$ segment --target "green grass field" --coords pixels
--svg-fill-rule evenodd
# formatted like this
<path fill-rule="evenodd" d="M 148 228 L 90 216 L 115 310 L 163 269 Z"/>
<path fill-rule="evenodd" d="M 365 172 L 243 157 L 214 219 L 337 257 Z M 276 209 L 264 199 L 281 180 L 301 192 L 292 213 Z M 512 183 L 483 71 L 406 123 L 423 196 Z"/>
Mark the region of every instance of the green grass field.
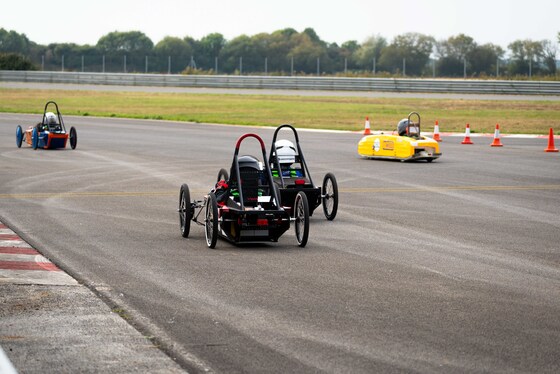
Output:
<path fill-rule="evenodd" d="M 405 117 L 412 111 L 420 112 L 424 131 L 432 131 L 434 123 L 438 119 L 441 132 L 464 132 L 465 124 L 469 122 L 472 132 L 491 133 L 499 122 L 502 134 L 513 133 L 546 134 L 551 126 L 556 133 L 560 133 L 560 101 L 491 101 L 471 100 L 326 97 L 212 94 L 117 92 L 16 89 L 0 88 L 0 112 L 25 113 L 42 113 L 45 104 L 49 99 L 57 102 L 63 115 L 73 115 L 167 120 L 244 125 L 271 126 L 287 123 L 303 128 L 329 129 L 359 131 L 363 130 L 365 117 L 370 117 L 372 130 L 393 130 L 399 120 Z"/>

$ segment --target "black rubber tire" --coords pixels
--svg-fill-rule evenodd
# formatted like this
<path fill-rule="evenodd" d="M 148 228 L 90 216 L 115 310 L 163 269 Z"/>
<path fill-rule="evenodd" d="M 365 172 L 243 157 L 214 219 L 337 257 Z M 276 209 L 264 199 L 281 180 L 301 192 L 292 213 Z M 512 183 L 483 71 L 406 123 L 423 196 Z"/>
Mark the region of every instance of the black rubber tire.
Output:
<path fill-rule="evenodd" d="M 218 174 L 217 177 L 217 182 L 220 182 L 218 181 L 223 180 L 227 182 L 229 178 L 228 172 L 223 168 L 221 169 L 220 169 Z"/>
<path fill-rule="evenodd" d="M 190 226 L 192 218 L 192 211 L 190 199 L 190 193 L 189 188 L 187 184 L 183 184 L 180 189 L 179 202 L 179 216 L 181 233 L 184 238 L 188 238 L 190 231 Z"/>
<path fill-rule="evenodd" d="M 218 215 L 217 200 L 215 194 L 211 191 L 208 196 L 206 201 L 205 222 L 205 231 L 206 241 L 209 248 L 215 248 L 217 242 L 218 232 Z"/>
<path fill-rule="evenodd" d="M 327 173 L 324 178 L 322 186 L 322 193 L 323 197 L 322 200 L 323 210 L 326 218 L 332 221 L 336 217 L 338 206 L 338 189 L 337 182 L 335 176 L 331 173 Z"/>
<path fill-rule="evenodd" d="M 16 144 L 18 148 L 21 148 L 22 143 L 23 139 L 23 131 L 20 125 L 18 125 L 16 129 Z"/>
<path fill-rule="evenodd" d="M 300 191 L 296 196 L 294 204 L 294 211 L 295 225 L 296 239 L 300 247 L 305 247 L 307 243 L 308 239 L 309 231 L 309 207 L 307 198 L 304 192 Z"/>
<path fill-rule="evenodd" d="M 69 137 L 71 149 L 75 149 L 77 145 L 78 138 L 77 137 L 77 132 L 75 128 L 73 127 L 70 128 Z"/>
<path fill-rule="evenodd" d="M 32 131 L 32 147 L 35 151 L 38 147 L 38 131 L 36 127 L 34 127 Z"/>

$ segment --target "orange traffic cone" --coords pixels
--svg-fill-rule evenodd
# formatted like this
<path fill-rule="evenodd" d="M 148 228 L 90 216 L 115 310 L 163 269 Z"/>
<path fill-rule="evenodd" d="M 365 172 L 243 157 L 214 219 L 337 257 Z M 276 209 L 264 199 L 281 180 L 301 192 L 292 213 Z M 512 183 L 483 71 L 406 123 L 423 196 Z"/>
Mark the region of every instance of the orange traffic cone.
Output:
<path fill-rule="evenodd" d="M 545 150 L 545 152 L 559 152 L 559 150 L 555 148 L 554 143 L 554 135 L 553 130 L 554 129 L 550 128 L 549 133 L 548 146 Z"/>
<path fill-rule="evenodd" d="M 437 119 L 435 122 L 433 137 L 433 139 L 437 141 L 437 142 L 441 142 L 443 140 L 440 137 L 439 129 L 439 125 Z"/>
<path fill-rule="evenodd" d="M 369 117 L 366 117 L 365 124 L 365 129 L 363 135 L 371 135 L 371 133 Z"/>
<path fill-rule="evenodd" d="M 500 135 L 499 124 L 496 124 L 495 132 L 494 135 L 494 139 L 492 143 L 491 144 L 492 147 L 502 147 L 503 145 L 500 140 Z"/>
<path fill-rule="evenodd" d="M 465 138 L 464 139 L 461 143 L 462 144 L 473 144 L 473 143 L 470 138 L 470 125 L 468 124 L 466 124 Z"/>

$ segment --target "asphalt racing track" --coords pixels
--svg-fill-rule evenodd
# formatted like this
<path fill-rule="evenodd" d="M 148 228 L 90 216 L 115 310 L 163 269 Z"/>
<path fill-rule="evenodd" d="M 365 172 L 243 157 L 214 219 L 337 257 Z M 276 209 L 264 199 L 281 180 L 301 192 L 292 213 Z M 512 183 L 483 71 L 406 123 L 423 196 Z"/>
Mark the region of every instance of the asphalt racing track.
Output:
<path fill-rule="evenodd" d="M 300 131 L 301 145 L 317 185 L 329 170 L 337 176 L 340 190 L 339 212 L 333 223 L 325 220 L 320 207 L 312 218 L 308 246 L 299 249 L 292 229 L 277 244 L 237 247 L 219 240 L 215 251 L 206 247 L 203 229 L 193 225 L 189 239 L 180 236 L 177 210 L 179 186 L 188 182 L 192 197 L 201 198 L 213 185 L 219 168 L 231 166 L 234 142 L 244 132 L 257 132 L 270 145 L 272 129 L 152 121 L 66 117 L 66 124 L 76 126 L 79 138 L 77 150 L 47 151 L 15 146 L 15 126 L 35 123 L 38 116 L 0 114 L 0 190 L 1 218 L 49 259 L 81 281 L 122 307 L 143 330 L 155 335 L 176 359 L 190 371 L 243 372 L 322 372 L 341 373 L 406 372 L 559 372 L 560 364 L 560 155 L 544 152 L 546 139 L 502 138 L 503 148 L 490 148 L 491 138 L 473 138 L 475 145 L 460 145 L 461 137 L 444 137 L 441 158 L 430 164 L 364 160 L 355 153 L 360 133 Z M 258 153 L 248 143 L 244 153 Z"/>

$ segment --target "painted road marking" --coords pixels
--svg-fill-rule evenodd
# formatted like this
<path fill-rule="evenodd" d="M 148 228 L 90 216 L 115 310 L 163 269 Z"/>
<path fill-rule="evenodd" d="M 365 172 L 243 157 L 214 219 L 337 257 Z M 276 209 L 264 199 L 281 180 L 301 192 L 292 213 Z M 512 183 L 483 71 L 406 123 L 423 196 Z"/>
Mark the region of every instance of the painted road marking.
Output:
<path fill-rule="evenodd" d="M 0 283 L 27 284 L 54 285 L 78 285 L 77 281 L 63 271 L 33 248 L 5 225 L 0 222 Z"/>
<path fill-rule="evenodd" d="M 32 255 L 36 255 L 40 254 L 36 250 L 31 248 L 11 247 L 0 247 L 0 254 L 17 254 Z"/>
<path fill-rule="evenodd" d="M 519 191 L 528 190 L 553 190 L 560 189 L 560 185 L 537 185 L 533 186 L 448 186 L 432 187 L 428 186 L 424 187 L 419 187 L 387 188 L 340 188 L 338 192 L 351 193 L 374 192 L 381 193 L 404 192 L 430 192 L 453 191 L 508 191 L 521 190 Z"/>
<path fill-rule="evenodd" d="M 367 187 L 343 188 L 339 188 L 339 192 L 346 193 L 354 193 L 375 192 L 379 193 L 408 192 L 429 192 L 452 191 L 505 191 L 509 190 L 513 191 L 518 190 L 553 190 L 560 189 L 560 184 L 554 185 L 539 185 L 517 186 L 436 186 L 414 187 L 383 187 L 373 188 Z M 31 193 L 5 194 L 0 194 L 0 199 L 38 199 L 61 198 L 100 197 L 133 197 L 156 196 L 162 197 L 167 196 L 178 196 L 178 191 L 153 191 L 135 192 L 113 191 L 99 191 L 97 192 L 80 192 L 58 193 Z M 198 194 L 203 195 L 209 192 L 206 190 L 191 190 L 191 194 Z M 2 240 L 0 233 L 0 241 Z"/>
<path fill-rule="evenodd" d="M 32 270 L 55 271 L 61 271 L 55 264 L 49 263 L 40 262 L 22 261 L 0 261 L 0 270 Z"/>

